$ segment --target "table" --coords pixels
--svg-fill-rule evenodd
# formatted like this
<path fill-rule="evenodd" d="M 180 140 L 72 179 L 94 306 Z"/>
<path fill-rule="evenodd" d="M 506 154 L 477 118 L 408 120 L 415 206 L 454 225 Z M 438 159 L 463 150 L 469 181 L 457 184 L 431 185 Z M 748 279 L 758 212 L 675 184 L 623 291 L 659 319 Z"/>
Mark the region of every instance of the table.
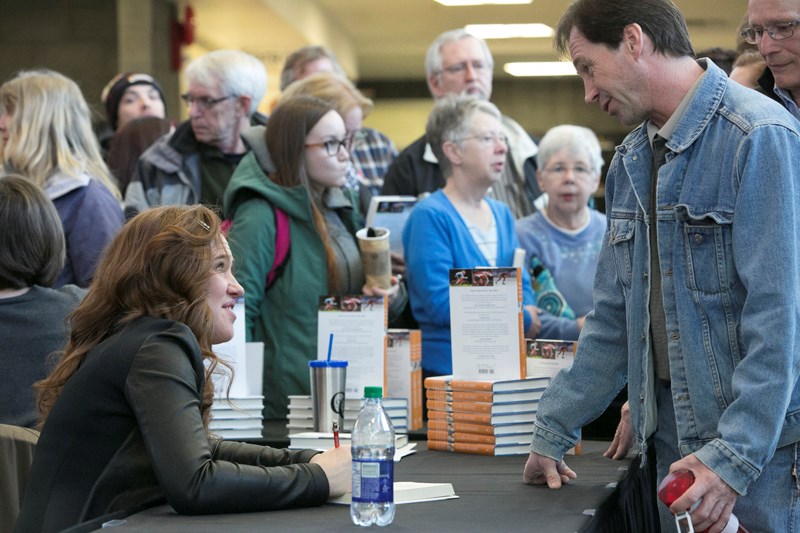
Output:
<path fill-rule="evenodd" d="M 522 483 L 522 471 L 527 456 L 495 457 L 432 451 L 427 450 L 424 442 L 417 443 L 418 452 L 404 458 L 396 464 L 395 477 L 396 481 L 451 482 L 459 499 L 422 503 L 399 505 L 391 529 L 396 532 L 447 531 L 518 531 L 575 532 L 587 524 L 591 518 L 583 511 L 596 508 L 612 491 L 608 484 L 619 480 L 629 462 L 612 461 L 601 456 L 609 443 L 600 441 L 586 441 L 581 456 L 567 456 L 566 461 L 578 474 L 578 479 L 556 492 L 541 486 L 529 486 Z M 321 507 L 269 512 L 196 516 L 179 515 L 168 505 L 152 508 L 126 518 L 110 530 L 122 532 L 167 532 L 218 533 L 224 531 L 249 532 L 262 531 L 294 531 L 328 533 L 360 530 L 351 522 L 348 506 L 327 504 Z"/>

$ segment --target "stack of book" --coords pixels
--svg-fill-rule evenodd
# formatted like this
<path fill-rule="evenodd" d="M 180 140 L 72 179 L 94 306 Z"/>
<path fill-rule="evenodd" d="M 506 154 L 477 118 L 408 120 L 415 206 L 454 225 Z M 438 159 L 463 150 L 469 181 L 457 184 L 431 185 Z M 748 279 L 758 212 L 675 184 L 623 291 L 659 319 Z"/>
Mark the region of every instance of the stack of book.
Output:
<path fill-rule="evenodd" d="M 263 413 L 263 396 L 255 396 L 232 397 L 228 399 L 216 398 L 212 407 L 212 418 L 210 422 L 209 429 L 212 433 L 226 439 L 236 440 L 241 439 L 258 439 L 262 437 Z"/>
<path fill-rule="evenodd" d="M 424 382 L 428 412 L 427 449 L 487 455 L 507 455 L 528 454 L 538 403 L 549 382 L 549 378 L 538 378 L 507 380 L 459 380 L 449 376 L 428 377 Z"/>
<path fill-rule="evenodd" d="M 289 413 L 287 419 L 287 430 L 290 437 L 295 434 L 314 431 L 314 425 L 312 400 L 310 395 L 290 395 L 289 400 Z M 383 398 L 382 403 L 397 433 L 408 433 L 409 410 L 408 399 L 404 398 Z M 363 404 L 363 399 L 347 398 L 345 402 L 344 424 L 341 430 L 345 432 L 350 432 Z"/>

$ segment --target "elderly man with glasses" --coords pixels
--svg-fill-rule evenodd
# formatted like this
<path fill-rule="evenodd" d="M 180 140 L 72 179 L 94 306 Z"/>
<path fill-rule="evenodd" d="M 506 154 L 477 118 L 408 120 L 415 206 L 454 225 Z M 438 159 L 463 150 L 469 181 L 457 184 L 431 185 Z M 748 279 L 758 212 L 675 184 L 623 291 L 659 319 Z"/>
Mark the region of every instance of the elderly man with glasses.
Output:
<path fill-rule="evenodd" d="M 189 109 L 189 120 L 179 125 L 174 133 L 163 136 L 140 157 L 133 180 L 127 188 L 125 199 L 126 210 L 139 211 L 156 205 L 201 203 L 212 206 L 222 206 L 223 194 L 238 163 L 248 150 L 240 135 L 251 124 L 265 124 L 267 119 L 256 110 L 267 88 L 267 73 L 262 63 L 251 55 L 235 50 L 216 50 L 191 62 L 185 71 L 189 89 L 181 97 Z"/>
<path fill-rule="evenodd" d="M 758 81 L 760 88 L 768 95 L 776 99 L 797 118 L 800 119 L 800 49 L 800 32 L 797 27 L 800 22 L 800 2 L 786 0 L 750 0 L 748 7 L 749 26 L 743 30 L 741 35 L 747 43 L 756 45 L 768 65 Z"/>
<path fill-rule="evenodd" d="M 429 90 L 435 99 L 439 100 L 448 95 L 472 96 L 489 101 L 492 91 L 493 59 L 486 42 L 460 29 L 444 32 L 430 45 L 425 62 L 425 66 Z M 518 123 L 506 116 L 502 116 L 503 131 L 509 142 L 505 168 L 501 180 L 492 186 L 490 196 L 507 204 L 516 219 L 535 212 L 534 201 L 541 193 L 535 178 L 537 145 Z M 433 192 L 443 187 L 445 182 L 438 160 L 428 142 L 427 136 L 423 136 L 401 152 L 385 176 L 382 193 L 392 195 L 417 195 Z"/>

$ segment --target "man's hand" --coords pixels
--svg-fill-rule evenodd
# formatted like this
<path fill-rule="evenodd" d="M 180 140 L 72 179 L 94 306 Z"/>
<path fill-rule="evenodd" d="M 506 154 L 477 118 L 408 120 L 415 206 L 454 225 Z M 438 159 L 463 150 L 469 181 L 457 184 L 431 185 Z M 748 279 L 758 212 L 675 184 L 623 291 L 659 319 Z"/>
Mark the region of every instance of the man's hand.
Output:
<path fill-rule="evenodd" d="M 558 464 L 554 459 L 531 452 L 524 469 L 523 480 L 525 484 L 547 484 L 550 489 L 559 489 L 563 483 L 569 483 L 570 480 L 576 478 L 577 474 L 573 471 L 562 461 Z"/>
<path fill-rule="evenodd" d="M 720 533 L 727 524 L 737 498 L 738 494 L 715 473 L 700 461 L 692 454 L 670 465 L 670 472 L 681 469 L 690 470 L 694 474 L 695 480 L 691 487 L 679 498 L 673 502 L 670 511 L 675 514 L 688 510 L 702 497 L 703 502 L 690 514 L 695 531 L 702 531 L 706 530 L 710 533 Z"/>
<path fill-rule="evenodd" d="M 611 444 L 604 454 L 605 457 L 620 461 L 626 457 L 633 441 L 633 434 L 631 426 L 629 402 L 626 401 L 621 408 L 621 418 Z"/>

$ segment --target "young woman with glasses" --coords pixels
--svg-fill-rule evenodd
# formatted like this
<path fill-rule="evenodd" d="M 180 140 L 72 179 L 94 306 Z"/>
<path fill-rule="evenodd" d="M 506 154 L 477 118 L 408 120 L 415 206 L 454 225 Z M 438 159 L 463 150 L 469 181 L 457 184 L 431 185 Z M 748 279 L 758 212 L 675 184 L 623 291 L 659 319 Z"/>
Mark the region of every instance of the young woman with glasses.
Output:
<path fill-rule="evenodd" d="M 281 102 L 271 115 L 264 137 L 250 141 L 251 151 L 238 166 L 225 193 L 225 210 L 232 215 L 231 244 L 240 280 L 246 291 L 246 323 L 247 341 L 264 341 L 264 373 L 265 419 L 286 418 L 289 395 L 310 394 L 308 361 L 315 358 L 317 339 L 317 310 L 320 296 L 331 294 L 373 294 L 390 296 L 390 314 L 403 303 L 396 285 L 388 291 L 367 286 L 355 234 L 359 227 L 356 191 L 342 188 L 349 160 L 350 141 L 342 117 L 331 104 L 311 96 L 296 96 Z M 290 251 L 281 273 L 269 287 L 265 281 L 275 263 L 278 221 L 281 212 L 289 219 Z"/>

